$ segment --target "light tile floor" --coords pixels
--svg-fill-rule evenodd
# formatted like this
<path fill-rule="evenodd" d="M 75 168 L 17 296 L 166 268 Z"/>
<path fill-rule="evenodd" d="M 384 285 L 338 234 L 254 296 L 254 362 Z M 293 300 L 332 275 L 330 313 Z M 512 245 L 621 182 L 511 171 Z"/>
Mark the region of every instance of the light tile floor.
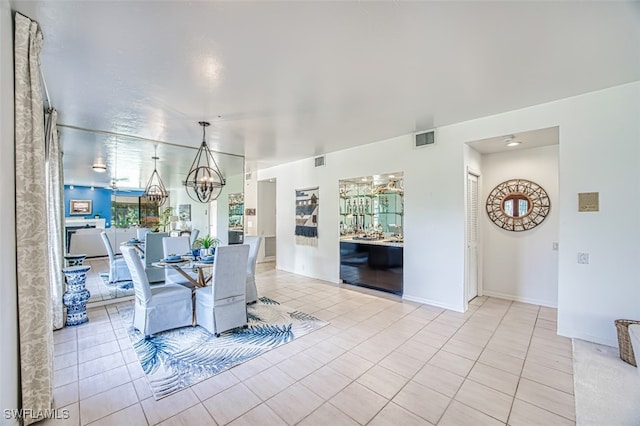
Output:
<path fill-rule="evenodd" d="M 273 269 L 273 264 L 261 264 L 257 278 L 260 294 L 330 322 L 328 326 L 264 354 L 257 358 L 158 401 L 153 398 L 115 305 L 91 308 L 89 324 L 54 332 L 55 350 L 54 407 L 68 409 L 69 420 L 48 420 L 40 424 L 101 425 L 294 425 L 430 425 L 556 425 L 575 424 L 571 341 L 556 335 L 556 311 L 549 308 L 485 297 L 475 298 L 465 314 L 387 297 L 382 297 Z"/>

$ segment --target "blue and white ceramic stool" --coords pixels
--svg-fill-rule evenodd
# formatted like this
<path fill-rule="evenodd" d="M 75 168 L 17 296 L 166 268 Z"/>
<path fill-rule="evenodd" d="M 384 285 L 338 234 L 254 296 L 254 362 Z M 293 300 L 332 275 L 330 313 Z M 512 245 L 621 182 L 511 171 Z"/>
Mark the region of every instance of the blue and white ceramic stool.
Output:
<path fill-rule="evenodd" d="M 90 297 L 90 293 L 86 288 L 86 273 L 92 268 L 88 265 L 80 265 L 61 269 L 66 279 L 66 290 L 62 298 L 64 304 L 67 308 L 66 326 L 76 326 L 88 322 L 88 318 L 86 308 L 86 304 Z"/>
<path fill-rule="evenodd" d="M 68 254 L 64 256 L 66 267 L 69 267 L 83 265 L 83 263 L 87 256 L 86 254 Z"/>

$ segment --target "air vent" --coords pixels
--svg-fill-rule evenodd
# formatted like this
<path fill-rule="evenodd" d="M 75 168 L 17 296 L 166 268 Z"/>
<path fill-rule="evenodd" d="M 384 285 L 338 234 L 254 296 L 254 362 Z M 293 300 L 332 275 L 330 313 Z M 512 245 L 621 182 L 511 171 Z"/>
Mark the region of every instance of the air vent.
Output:
<path fill-rule="evenodd" d="M 245 175 L 245 180 L 247 181 L 251 180 L 252 176 L 252 173 L 251 172 L 247 172 Z"/>
<path fill-rule="evenodd" d="M 433 130 L 424 132 L 416 133 L 415 136 L 415 147 L 423 147 L 429 145 L 433 145 L 435 142 L 435 132 L 436 131 Z"/>
<path fill-rule="evenodd" d="M 325 166 L 325 156 L 315 157 L 315 167 Z"/>

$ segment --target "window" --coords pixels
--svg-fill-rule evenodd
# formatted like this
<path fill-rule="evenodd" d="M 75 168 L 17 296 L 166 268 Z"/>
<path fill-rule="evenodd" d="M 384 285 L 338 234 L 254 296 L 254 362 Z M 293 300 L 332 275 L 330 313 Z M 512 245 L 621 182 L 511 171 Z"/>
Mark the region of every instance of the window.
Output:
<path fill-rule="evenodd" d="M 111 210 L 112 208 L 112 222 L 115 227 L 124 228 L 136 225 L 147 228 L 152 228 L 156 226 L 159 220 L 159 211 L 158 207 L 148 203 L 144 197 L 130 196 L 118 196 L 112 196 Z"/>

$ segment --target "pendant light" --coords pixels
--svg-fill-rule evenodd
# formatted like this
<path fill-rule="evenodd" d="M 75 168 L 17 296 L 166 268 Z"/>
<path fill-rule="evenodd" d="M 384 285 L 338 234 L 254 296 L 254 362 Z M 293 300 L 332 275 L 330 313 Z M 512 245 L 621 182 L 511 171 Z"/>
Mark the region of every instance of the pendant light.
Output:
<path fill-rule="evenodd" d="M 159 175 L 157 171 L 157 166 L 156 161 L 160 158 L 156 156 L 151 157 L 154 161 L 154 169 L 146 186 L 143 196 L 147 199 L 150 204 L 157 206 L 161 206 L 165 203 L 169 196 L 168 192 L 165 187 L 162 180 Z"/>
<path fill-rule="evenodd" d="M 184 185 L 187 193 L 192 200 L 202 203 L 207 203 L 217 199 L 226 183 L 224 178 L 221 173 L 213 156 L 207 145 L 205 138 L 206 127 L 210 125 L 210 122 L 200 121 L 199 123 L 203 128 L 203 139 L 200 147 L 188 172 Z"/>

